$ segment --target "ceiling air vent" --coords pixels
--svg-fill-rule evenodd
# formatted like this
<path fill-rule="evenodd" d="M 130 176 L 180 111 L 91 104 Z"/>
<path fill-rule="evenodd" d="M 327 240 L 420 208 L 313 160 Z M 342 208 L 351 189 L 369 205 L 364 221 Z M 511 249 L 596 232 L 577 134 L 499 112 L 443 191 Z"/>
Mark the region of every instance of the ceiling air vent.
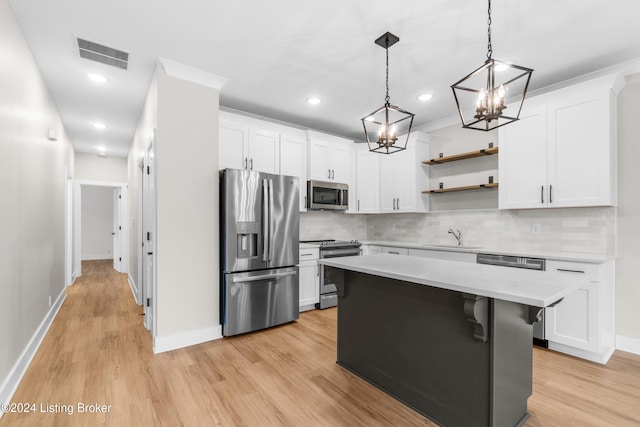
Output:
<path fill-rule="evenodd" d="M 79 38 L 77 38 L 80 57 L 90 60 L 117 67 L 126 70 L 128 65 L 128 60 L 129 54 L 125 52 L 89 41 Z"/>

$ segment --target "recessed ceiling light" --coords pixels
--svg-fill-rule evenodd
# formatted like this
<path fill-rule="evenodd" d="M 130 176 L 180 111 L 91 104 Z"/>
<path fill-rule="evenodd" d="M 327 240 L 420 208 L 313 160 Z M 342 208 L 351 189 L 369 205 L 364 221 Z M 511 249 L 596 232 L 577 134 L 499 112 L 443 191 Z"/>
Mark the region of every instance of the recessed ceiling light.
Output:
<path fill-rule="evenodd" d="M 426 93 L 418 96 L 418 100 L 423 102 L 432 99 L 432 97 L 433 95 L 429 93 Z"/>
<path fill-rule="evenodd" d="M 91 73 L 87 73 L 87 77 L 93 82 L 97 84 L 102 84 L 106 83 L 107 79 L 103 76 L 99 74 Z"/>
<path fill-rule="evenodd" d="M 307 103 L 309 103 L 311 105 L 316 105 L 320 103 L 322 101 L 319 98 L 315 97 L 311 97 L 307 99 Z"/>
<path fill-rule="evenodd" d="M 93 127 L 99 130 L 103 130 L 106 129 L 107 126 L 103 123 L 97 122 L 92 122 Z"/>

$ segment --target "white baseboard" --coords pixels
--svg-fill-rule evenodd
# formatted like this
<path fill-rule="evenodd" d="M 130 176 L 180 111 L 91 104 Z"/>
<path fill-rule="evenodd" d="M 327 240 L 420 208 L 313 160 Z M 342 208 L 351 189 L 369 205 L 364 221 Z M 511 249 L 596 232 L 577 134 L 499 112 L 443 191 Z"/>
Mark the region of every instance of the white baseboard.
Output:
<path fill-rule="evenodd" d="M 618 335 L 616 337 L 616 349 L 627 352 L 635 354 L 640 355 L 640 338 L 636 338 Z"/>
<path fill-rule="evenodd" d="M 6 378 L 0 387 L 0 403 L 10 403 L 12 398 L 38 349 L 42 341 L 56 316 L 66 297 L 66 286 L 64 288 L 50 308 L 46 315 Z M 0 410 L 0 418 L 4 415 L 4 411 Z"/>
<path fill-rule="evenodd" d="M 113 254 L 91 254 L 87 255 L 82 255 L 82 261 L 95 260 L 106 260 L 110 259 L 113 260 Z"/>
<path fill-rule="evenodd" d="M 556 343 L 549 340 L 549 349 L 557 351 L 594 362 L 606 365 L 610 358 L 614 354 L 615 348 L 613 347 L 605 349 L 603 352 L 599 353 L 584 350 L 562 344 Z"/>
<path fill-rule="evenodd" d="M 154 337 L 153 350 L 155 354 L 178 349 L 222 338 L 222 325 L 217 325 L 217 326 L 176 334 L 164 337 Z"/>
<path fill-rule="evenodd" d="M 132 274 L 128 274 L 128 280 L 134 299 L 135 300 L 137 305 L 142 305 L 142 303 L 139 296 L 139 291 L 131 275 Z"/>

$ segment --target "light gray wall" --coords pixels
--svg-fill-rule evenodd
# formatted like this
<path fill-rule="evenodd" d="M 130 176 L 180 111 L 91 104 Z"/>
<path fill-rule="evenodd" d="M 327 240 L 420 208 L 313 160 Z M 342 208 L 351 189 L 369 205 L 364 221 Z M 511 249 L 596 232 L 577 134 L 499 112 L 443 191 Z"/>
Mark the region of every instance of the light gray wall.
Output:
<path fill-rule="evenodd" d="M 129 242 L 129 279 L 133 284 L 139 301 L 142 295 L 142 286 L 139 265 L 140 260 L 139 252 L 140 248 L 139 239 L 142 234 L 142 213 L 139 209 L 139 199 L 142 189 L 141 172 L 139 168 L 140 160 L 144 158 L 144 153 L 151 141 L 154 130 L 157 126 L 157 78 L 155 74 L 149 88 L 145 102 L 131 146 L 127 160 L 129 208 L 129 223 L 130 227 Z"/>
<path fill-rule="evenodd" d="M 640 300 L 640 275 L 638 274 L 640 262 L 640 193 L 638 185 L 640 181 L 640 169 L 638 165 L 640 158 L 640 82 L 635 82 L 626 86 L 621 92 L 618 99 L 618 195 L 617 224 L 616 294 L 616 334 L 640 340 L 640 310 L 637 305 Z"/>
<path fill-rule="evenodd" d="M 82 254 L 82 260 L 113 259 L 113 216 L 114 204 L 113 197 L 114 187 L 110 187 L 87 185 L 83 185 L 81 199 L 81 226 L 82 242 L 81 246 Z"/>
<path fill-rule="evenodd" d="M 73 151 L 59 116 L 20 29 L 6 0 L 0 0 L 0 91 L 0 180 L 2 184 L 0 237 L 0 403 L 8 402 L 7 381 L 19 358 L 50 309 L 49 297 L 54 301 L 65 291 L 65 168 L 73 174 Z M 51 141 L 47 138 L 50 127 L 57 131 L 57 141 Z"/>
<path fill-rule="evenodd" d="M 116 182 L 127 182 L 128 175 L 127 164 L 127 159 L 119 157 L 102 157 L 92 154 L 76 153 L 75 164 L 75 176 L 76 180 L 89 181 Z"/>
<path fill-rule="evenodd" d="M 218 130 L 219 94 L 217 90 L 169 76 L 159 66 L 158 71 L 158 122 L 155 153 L 157 196 L 157 238 L 156 242 L 157 290 L 156 301 L 157 315 L 157 339 L 220 327 L 219 314 L 219 247 Z"/>

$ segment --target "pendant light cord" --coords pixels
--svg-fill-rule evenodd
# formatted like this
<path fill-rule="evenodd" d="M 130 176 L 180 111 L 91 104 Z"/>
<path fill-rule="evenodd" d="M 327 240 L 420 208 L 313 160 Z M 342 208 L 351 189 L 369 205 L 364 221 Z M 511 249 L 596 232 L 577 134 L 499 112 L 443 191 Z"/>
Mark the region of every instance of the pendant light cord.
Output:
<path fill-rule="evenodd" d="M 390 101 L 389 90 L 389 61 L 388 46 L 389 42 L 387 39 L 387 46 L 385 47 L 386 55 L 386 90 L 385 105 L 388 105 Z"/>
<path fill-rule="evenodd" d="M 488 40 L 488 44 L 487 59 L 491 59 L 492 57 L 493 49 L 492 51 L 491 30 L 491 22 L 492 24 L 491 15 L 491 0 L 488 0 L 488 22 L 487 20 L 488 28 L 487 32 Z"/>

